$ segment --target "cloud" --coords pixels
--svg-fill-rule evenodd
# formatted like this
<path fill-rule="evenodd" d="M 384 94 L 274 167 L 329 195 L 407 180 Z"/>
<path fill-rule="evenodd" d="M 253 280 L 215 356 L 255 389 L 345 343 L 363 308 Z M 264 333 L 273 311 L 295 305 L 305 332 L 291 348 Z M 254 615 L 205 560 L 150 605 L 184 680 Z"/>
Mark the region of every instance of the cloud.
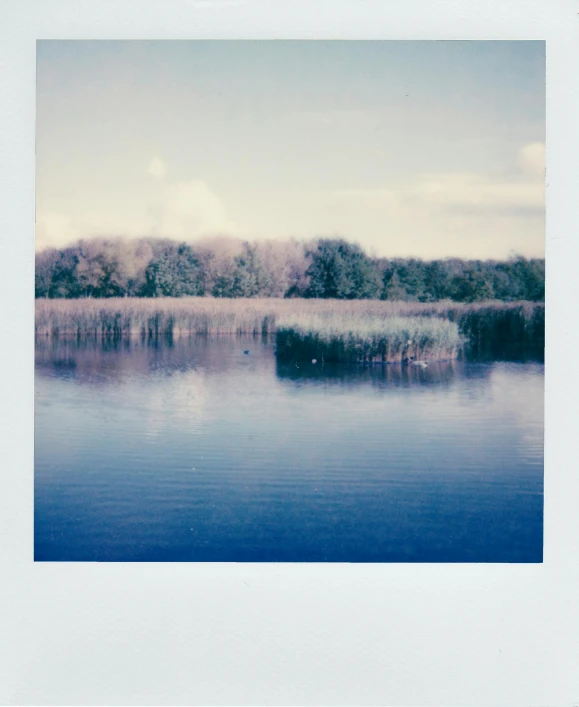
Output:
<path fill-rule="evenodd" d="M 240 231 L 228 217 L 224 205 L 218 196 L 201 180 L 192 180 L 161 186 L 158 199 L 149 203 L 142 203 L 141 209 L 118 210 L 113 213 L 103 209 L 89 209 L 69 216 L 52 211 L 38 212 L 36 228 L 36 249 L 41 250 L 47 247 L 61 247 L 69 245 L 82 238 L 91 238 L 96 236 L 133 238 L 147 236 L 168 237 L 187 241 L 214 234 L 242 235 Z"/>
<path fill-rule="evenodd" d="M 153 176 L 157 178 L 161 178 L 165 177 L 167 170 L 166 164 L 163 160 L 158 157 L 154 157 L 150 162 L 147 171 L 148 174 Z"/>
<path fill-rule="evenodd" d="M 510 250 L 541 257 L 544 251 L 545 208 L 544 149 L 543 143 L 531 143 L 522 147 L 516 154 L 508 171 L 491 174 L 468 172 L 443 172 L 418 175 L 407 182 L 377 186 L 372 188 L 339 189 L 333 192 L 325 207 L 340 233 L 359 239 L 363 246 L 386 255 L 430 257 L 506 257 Z"/>
<path fill-rule="evenodd" d="M 369 204 L 395 207 L 403 205 L 431 208 L 483 210 L 490 211 L 496 209 L 535 210 L 544 208 L 545 197 L 543 184 L 535 181 L 507 181 L 473 173 L 440 173 L 421 176 L 416 182 L 391 189 L 384 188 L 336 190 L 335 195 L 340 198 L 352 198 L 361 199 Z"/>
<path fill-rule="evenodd" d="M 36 250 L 40 250 L 47 247 L 52 247 L 59 248 L 70 244 L 77 240 L 80 236 L 79 230 L 75 228 L 70 217 L 61 214 L 53 211 L 46 211 L 37 214 L 36 223 Z"/>
<path fill-rule="evenodd" d="M 517 162 L 520 169 L 529 174 L 538 177 L 544 178 L 545 172 L 546 155 L 545 150 L 545 144 L 541 142 L 534 142 L 524 146 L 519 150 Z"/>
<path fill-rule="evenodd" d="M 472 173 L 460 173 L 456 174 L 438 174 L 426 176 L 416 185 L 405 192 L 403 196 L 412 201 L 419 201 L 427 205 L 449 208 L 476 208 L 491 211 L 495 209 L 538 209 L 544 207 L 545 196 L 543 184 L 532 181 L 508 181 Z"/>
<path fill-rule="evenodd" d="M 511 170 L 511 175 L 497 175 L 468 172 L 451 172 L 420 174 L 414 181 L 391 188 L 380 187 L 368 189 L 342 189 L 335 192 L 336 197 L 364 199 L 367 203 L 395 206 L 402 204 L 421 206 L 432 209 L 437 207 L 455 210 L 488 211 L 498 210 L 522 213 L 527 209 L 534 212 L 544 209 L 545 203 L 544 175 L 545 157 L 545 147 L 543 143 L 536 142 L 522 146 L 517 155 L 516 162 L 520 171 L 516 173 Z"/>
<path fill-rule="evenodd" d="M 59 248 L 71 245 L 83 238 L 104 237 L 119 237 L 124 238 L 141 237 L 150 233 L 155 223 L 154 219 L 145 215 L 130 213 L 125 214 L 123 218 L 118 218 L 103 211 L 90 209 L 83 212 L 70 216 L 53 211 L 41 211 L 37 214 L 36 223 L 36 238 L 35 247 L 37 251 L 50 247 Z"/>
<path fill-rule="evenodd" d="M 157 235 L 180 238 L 189 239 L 205 234 L 218 232 L 227 233 L 236 232 L 236 227 L 228 218 L 223 204 L 216 194 L 211 191 L 203 180 L 192 180 L 169 185 L 166 189 L 157 210 L 158 214 L 156 229 Z"/>

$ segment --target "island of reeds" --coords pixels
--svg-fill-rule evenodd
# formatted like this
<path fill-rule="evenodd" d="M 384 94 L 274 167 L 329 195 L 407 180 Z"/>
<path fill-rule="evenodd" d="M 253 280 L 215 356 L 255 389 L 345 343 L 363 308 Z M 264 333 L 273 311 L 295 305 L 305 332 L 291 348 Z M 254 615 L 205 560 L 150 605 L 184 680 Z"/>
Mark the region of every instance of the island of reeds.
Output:
<path fill-rule="evenodd" d="M 353 363 L 424 363 L 428 361 L 450 360 L 457 357 L 463 341 L 456 322 L 438 318 L 418 317 L 370 317 L 360 318 L 337 316 L 324 317 L 316 316 L 308 318 L 290 317 L 280 320 L 276 332 L 276 354 L 280 360 L 308 360 L 326 362 Z"/>

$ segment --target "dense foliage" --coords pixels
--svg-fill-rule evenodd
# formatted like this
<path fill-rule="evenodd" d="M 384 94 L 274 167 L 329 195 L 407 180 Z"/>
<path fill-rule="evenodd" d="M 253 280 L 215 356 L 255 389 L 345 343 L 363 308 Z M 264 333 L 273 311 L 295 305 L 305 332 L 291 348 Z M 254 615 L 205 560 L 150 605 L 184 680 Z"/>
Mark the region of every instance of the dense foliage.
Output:
<path fill-rule="evenodd" d="M 279 360 L 337 362 L 410 363 L 414 361 L 450 359 L 456 358 L 463 343 L 457 323 L 444 318 L 413 316 L 406 317 L 360 316 L 353 317 L 336 314 L 332 316 L 296 316 L 282 317 L 276 325 L 276 354 Z"/>
<path fill-rule="evenodd" d="M 431 302 L 448 299 L 459 302 L 473 302 L 493 299 L 507 301 L 526 300 L 543 302 L 545 289 L 545 260 L 515 257 L 505 261 L 448 259 L 428 261 L 412 258 L 372 258 L 356 245 L 341 239 L 321 239 L 306 245 L 295 241 L 252 243 L 215 238 L 194 244 L 152 239 L 130 240 L 92 239 L 60 250 L 49 249 L 36 254 L 35 297 L 56 298 L 103 297 L 179 297 L 188 295 L 222 297 L 295 297 L 349 299 L 377 299 L 402 301 Z"/>

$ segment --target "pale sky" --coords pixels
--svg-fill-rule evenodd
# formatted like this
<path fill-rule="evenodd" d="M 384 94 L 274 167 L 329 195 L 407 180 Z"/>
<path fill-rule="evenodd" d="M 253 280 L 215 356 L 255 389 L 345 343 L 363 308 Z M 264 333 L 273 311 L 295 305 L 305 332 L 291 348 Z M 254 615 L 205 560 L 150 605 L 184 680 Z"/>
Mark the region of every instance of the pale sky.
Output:
<path fill-rule="evenodd" d="M 37 140 L 36 247 L 61 246 L 89 236 L 164 236 L 190 242 L 209 234 L 228 234 L 253 240 L 339 236 L 357 242 L 376 256 L 503 258 L 515 253 L 543 258 L 545 231 L 545 42 L 259 41 L 40 41 L 37 45 Z"/>

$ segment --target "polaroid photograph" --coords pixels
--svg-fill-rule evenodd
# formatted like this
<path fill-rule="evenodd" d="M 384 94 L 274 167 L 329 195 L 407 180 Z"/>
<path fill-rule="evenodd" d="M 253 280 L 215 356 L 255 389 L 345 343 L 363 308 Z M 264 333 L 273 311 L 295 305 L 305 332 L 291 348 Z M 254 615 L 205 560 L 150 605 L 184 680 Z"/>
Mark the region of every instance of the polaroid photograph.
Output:
<path fill-rule="evenodd" d="M 377 2 L 262 3 L 250 1 L 109 3 L 31 0 L 10 7 L 0 28 L 2 187 L 0 281 L 2 329 L 6 334 L 0 376 L 0 479 L 0 703 L 5 704 L 349 705 L 571 707 L 579 701 L 578 513 L 574 302 L 579 298 L 577 273 L 578 104 L 572 68 L 578 60 L 576 11 L 566 1 L 471 4 L 414 0 L 401 6 Z"/>

